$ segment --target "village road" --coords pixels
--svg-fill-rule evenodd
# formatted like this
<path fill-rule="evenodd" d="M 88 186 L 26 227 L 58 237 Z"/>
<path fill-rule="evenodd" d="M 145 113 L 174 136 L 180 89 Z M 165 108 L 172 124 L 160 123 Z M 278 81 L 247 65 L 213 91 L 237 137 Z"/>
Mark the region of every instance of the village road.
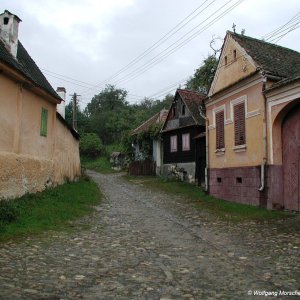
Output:
<path fill-rule="evenodd" d="M 162 300 L 173 299 L 265 299 L 264 293 L 278 293 L 267 299 L 300 299 L 299 296 L 284 296 L 279 293 L 300 293 L 299 268 L 300 233 L 294 225 L 300 221 L 299 217 L 280 222 L 259 224 L 252 222 L 240 224 L 229 224 L 195 208 L 183 198 L 148 189 L 140 181 L 130 182 L 118 174 L 105 175 L 90 171 L 88 173 L 100 186 L 105 198 L 94 214 L 74 223 L 75 232 L 51 232 L 38 237 L 32 237 L 19 241 L 13 241 L 0 245 L 0 299 L 108 299 L 158 299 Z"/>

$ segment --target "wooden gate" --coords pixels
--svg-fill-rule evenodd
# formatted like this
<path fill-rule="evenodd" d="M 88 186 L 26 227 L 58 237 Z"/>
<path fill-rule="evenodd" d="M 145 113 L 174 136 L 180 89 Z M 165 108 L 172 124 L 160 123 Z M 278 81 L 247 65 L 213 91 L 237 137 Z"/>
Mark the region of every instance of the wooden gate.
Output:
<path fill-rule="evenodd" d="M 156 163 L 152 161 L 134 161 L 136 162 L 131 162 L 129 165 L 129 174 L 132 175 L 141 176 L 150 175 L 155 176 L 156 174 Z"/>
<path fill-rule="evenodd" d="M 283 173 L 284 205 L 286 209 L 291 210 L 299 211 L 300 209 L 300 145 L 300 104 L 287 115 L 283 123 L 282 130 L 282 142 L 283 164 Z"/>

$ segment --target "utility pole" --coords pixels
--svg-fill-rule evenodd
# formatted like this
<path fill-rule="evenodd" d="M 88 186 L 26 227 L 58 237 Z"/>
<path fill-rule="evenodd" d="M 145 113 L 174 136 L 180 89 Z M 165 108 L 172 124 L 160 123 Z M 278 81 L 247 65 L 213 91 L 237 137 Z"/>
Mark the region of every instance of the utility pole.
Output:
<path fill-rule="evenodd" d="M 77 124 L 77 97 L 81 95 L 77 95 L 75 92 L 73 95 L 69 95 L 72 96 L 73 106 L 73 130 L 74 128 L 77 132 L 78 131 Z"/>

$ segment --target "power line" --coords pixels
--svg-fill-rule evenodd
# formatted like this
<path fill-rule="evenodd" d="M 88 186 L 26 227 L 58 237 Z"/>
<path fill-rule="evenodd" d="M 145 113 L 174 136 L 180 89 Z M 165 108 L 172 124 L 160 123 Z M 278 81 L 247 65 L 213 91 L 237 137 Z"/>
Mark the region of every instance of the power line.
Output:
<path fill-rule="evenodd" d="M 271 38 L 272 37 L 277 34 L 277 32 L 282 30 L 283 29 L 292 22 L 294 22 L 294 21 L 299 19 L 299 17 L 298 17 L 300 13 L 299 11 L 295 16 L 294 16 L 287 22 L 278 28 L 273 30 L 267 34 L 263 36 L 262 35 L 262 39 L 266 39 L 266 40 Z"/>
<path fill-rule="evenodd" d="M 165 49 L 159 54 L 157 55 L 142 66 L 136 69 L 132 72 L 127 75 L 113 84 L 118 84 L 130 81 L 134 79 L 147 71 L 155 65 L 156 65 L 166 58 L 185 45 L 215 23 L 217 21 L 231 11 L 245 0 L 239 0 L 224 11 L 215 18 L 205 25 L 195 33 L 188 37 L 182 42 L 178 45 L 172 48 L 172 46 L 176 45 L 179 41 L 183 39 L 185 36 L 182 37 Z M 229 1 L 206 19 L 186 34 L 191 33 L 197 27 L 202 24 L 209 19 L 228 4 L 234 0 L 229 0 Z M 170 50 L 166 52 L 162 57 L 158 57 L 169 48 Z"/>
<path fill-rule="evenodd" d="M 94 87 L 98 87 L 107 82 L 113 79 L 134 65 L 136 65 L 139 61 L 150 53 L 152 52 L 176 33 L 179 31 L 199 15 L 213 3 L 217 0 L 215 0 L 211 1 L 207 6 L 195 15 L 193 17 L 193 14 L 199 10 L 208 0 L 206 0 L 199 6 L 195 9 L 187 16 L 183 19 L 174 27 L 156 42 L 151 46 L 134 59 L 131 61 L 110 77 L 105 80 L 102 81 Z M 82 93 L 86 93 L 87 89 L 86 91 L 82 91 Z"/>

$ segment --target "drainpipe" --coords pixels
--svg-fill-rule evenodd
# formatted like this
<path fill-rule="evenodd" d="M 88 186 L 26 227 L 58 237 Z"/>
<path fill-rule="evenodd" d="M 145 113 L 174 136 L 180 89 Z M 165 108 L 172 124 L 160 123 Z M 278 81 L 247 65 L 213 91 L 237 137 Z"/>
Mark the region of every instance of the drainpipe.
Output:
<path fill-rule="evenodd" d="M 258 190 L 261 192 L 264 190 L 265 186 L 265 167 L 267 163 L 267 114 L 266 110 L 267 104 L 267 100 L 265 95 L 263 92 L 264 100 L 264 108 L 263 117 L 264 115 L 263 124 L 263 160 L 261 166 L 260 186 L 259 186 Z M 264 76 L 264 80 L 262 92 L 266 89 L 266 82 L 267 80 L 266 76 Z"/>
<path fill-rule="evenodd" d="M 205 177 L 205 191 L 208 192 L 208 174 L 209 162 L 208 155 L 209 157 L 208 144 L 208 124 L 209 126 L 208 118 L 204 115 L 202 110 L 199 107 L 199 113 L 201 117 L 205 120 L 206 126 L 205 125 L 206 129 L 206 160 Z"/>

